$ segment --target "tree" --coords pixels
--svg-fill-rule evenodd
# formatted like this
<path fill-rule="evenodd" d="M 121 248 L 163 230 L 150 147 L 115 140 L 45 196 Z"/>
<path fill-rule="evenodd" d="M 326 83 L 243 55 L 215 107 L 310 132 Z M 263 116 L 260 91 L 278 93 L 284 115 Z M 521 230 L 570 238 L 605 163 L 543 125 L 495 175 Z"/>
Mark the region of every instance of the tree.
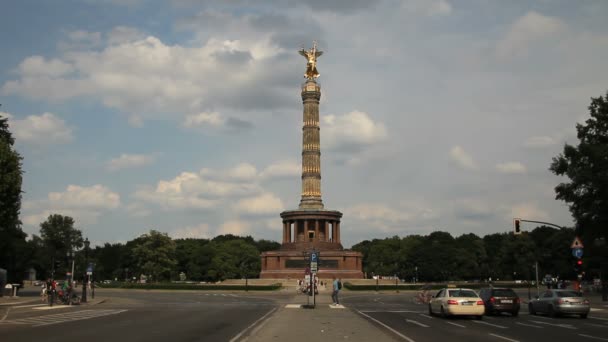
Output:
<path fill-rule="evenodd" d="M 154 281 L 166 280 L 170 280 L 172 271 L 174 271 L 177 264 L 175 257 L 176 244 L 166 233 L 162 233 L 152 229 L 150 232 L 139 237 L 137 244 L 132 251 L 135 261 L 141 272 L 146 275 L 151 275 Z"/>
<path fill-rule="evenodd" d="M 8 273 L 8 281 L 20 281 L 22 278 L 22 272 L 25 268 L 25 260 L 21 257 L 20 252 L 25 245 L 25 239 L 27 235 L 22 231 L 19 217 L 21 206 L 22 168 L 22 158 L 13 146 L 15 141 L 11 133 L 8 128 L 8 120 L 0 115 L 0 268 L 5 268 Z"/>
<path fill-rule="evenodd" d="M 580 142 L 577 147 L 565 143 L 563 153 L 553 158 L 550 169 L 553 173 L 559 176 L 567 176 L 571 182 L 560 183 L 555 189 L 556 193 L 556 199 L 562 200 L 569 204 L 570 210 L 575 220 L 577 233 L 583 236 L 583 241 L 589 245 L 597 239 L 608 240 L 608 91 L 605 97 L 592 98 L 588 108 L 591 116 L 585 123 L 576 125 L 577 135 Z"/>
<path fill-rule="evenodd" d="M 46 221 L 45 221 L 40 224 L 40 228 L 41 238 L 45 247 L 45 253 L 47 257 L 47 262 L 50 264 L 55 261 L 60 261 L 65 260 L 67 254 L 81 248 L 83 244 L 82 232 L 74 227 L 75 222 L 73 218 L 68 216 L 64 216 L 59 214 L 50 214 Z"/>

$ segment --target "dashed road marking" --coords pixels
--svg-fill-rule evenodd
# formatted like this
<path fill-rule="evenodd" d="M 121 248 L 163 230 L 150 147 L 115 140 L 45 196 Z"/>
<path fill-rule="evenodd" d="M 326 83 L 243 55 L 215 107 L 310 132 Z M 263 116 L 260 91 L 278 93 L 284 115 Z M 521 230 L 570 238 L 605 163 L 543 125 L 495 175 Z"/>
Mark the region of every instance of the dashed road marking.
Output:
<path fill-rule="evenodd" d="M 48 304 L 29 304 L 31 305 L 25 305 L 15 306 L 11 307 L 14 309 L 23 308 L 33 307 L 48 306 Z"/>
<path fill-rule="evenodd" d="M 419 314 L 420 316 L 425 317 L 431 319 L 433 319 L 433 317 L 425 314 Z"/>
<path fill-rule="evenodd" d="M 577 334 L 580 336 L 596 340 L 604 341 L 608 341 L 608 339 L 607 338 L 603 338 L 589 335 L 583 334 Z"/>
<path fill-rule="evenodd" d="M 515 323 L 520 325 L 529 327 L 540 328 L 542 329 L 544 327 L 540 326 L 529 324 L 519 322 L 515 322 Z"/>
<path fill-rule="evenodd" d="M 358 313 L 384 327 L 389 330 L 393 333 L 405 340 L 409 342 L 415 342 L 414 340 L 400 333 L 394 329 L 378 320 L 377 320 L 370 316 L 360 311 L 357 311 Z"/>
<path fill-rule="evenodd" d="M 445 323 L 460 327 L 461 328 L 466 328 L 466 326 L 451 322 L 447 322 L 447 320 Z"/>
<path fill-rule="evenodd" d="M 52 306 L 44 305 L 46 306 L 36 307 L 35 307 L 31 309 L 38 310 L 51 310 L 69 308 L 75 308 L 75 306 L 63 305 L 56 305 Z"/>
<path fill-rule="evenodd" d="M 472 321 L 477 324 L 482 324 L 499 328 L 503 329 L 507 329 L 507 327 L 505 326 L 503 326 L 495 324 L 485 322 L 481 321 Z"/>
<path fill-rule="evenodd" d="M 594 316 L 588 316 L 588 318 L 596 319 L 599 320 L 608 321 L 608 318 L 602 318 Z"/>
<path fill-rule="evenodd" d="M 499 335 L 491 333 L 488 335 L 492 336 L 505 340 L 513 342 L 518 342 L 520 341 L 509 338 Z"/>
<path fill-rule="evenodd" d="M 608 328 L 608 325 L 595 324 L 591 323 L 585 323 L 585 325 L 593 326 L 595 327 Z"/>
<path fill-rule="evenodd" d="M 535 322 L 534 323 L 547 325 L 564 328 L 569 329 L 576 330 L 577 328 L 572 326 L 568 324 L 555 324 L 546 322 L 538 321 L 531 320 L 531 322 Z"/>
<path fill-rule="evenodd" d="M 426 328 L 430 327 L 427 325 L 414 320 L 406 319 L 406 322 L 410 323 Z"/>

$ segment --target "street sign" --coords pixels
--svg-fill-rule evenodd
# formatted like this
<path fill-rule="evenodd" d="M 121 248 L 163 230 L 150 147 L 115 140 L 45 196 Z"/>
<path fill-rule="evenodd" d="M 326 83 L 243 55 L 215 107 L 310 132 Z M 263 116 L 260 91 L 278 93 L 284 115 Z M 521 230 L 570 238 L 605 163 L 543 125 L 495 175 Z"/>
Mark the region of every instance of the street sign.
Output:
<path fill-rule="evenodd" d="M 311 262 L 310 267 L 312 273 L 317 273 L 318 269 L 318 263 L 316 262 Z"/>
<path fill-rule="evenodd" d="M 583 254 L 583 248 L 573 248 L 572 251 L 572 255 L 577 258 L 579 259 L 582 258 Z"/>
<path fill-rule="evenodd" d="M 571 247 L 572 249 L 579 248 L 581 249 L 584 248 L 582 242 L 579 237 L 575 237 L 574 241 L 572 243 Z"/>
<path fill-rule="evenodd" d="M 86 270 L 87 274 L 92 274 L 93 270 L 93 268 L 91 264 L 90 263 Z"/>
<path fill-rule="evenodd" d="M 311 263 L 313 262 L 317 262 L 318 260 L 318 254 L 316 252 L 312 252 L 311 255 L 310 259 Z"/>
<path fill-rule="evenodd" d="M 90 276 L 91 274 L 92 276 L 92 272 L 88 271 L 85 273 Z"/>

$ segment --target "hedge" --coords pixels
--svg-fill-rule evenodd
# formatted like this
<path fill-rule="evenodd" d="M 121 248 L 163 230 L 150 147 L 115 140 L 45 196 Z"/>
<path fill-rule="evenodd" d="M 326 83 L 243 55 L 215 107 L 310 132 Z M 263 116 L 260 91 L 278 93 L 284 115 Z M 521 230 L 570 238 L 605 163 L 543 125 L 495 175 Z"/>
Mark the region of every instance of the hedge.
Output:
<path fill-rule="evenodd" d="M 145 284 L 137 283 L 124 283 L 114 282 L 109 284 L 99 284 L 98 288 L 111 288 L 134 289 L 141 289 L 150 290 L 154 289 L 171 290 L 228 290 L 243 291 L 247 290 L 252 291 L 272 291 L 280 289 L 282 286 L 281 282 L 270 285 L 229 285 L 207 284 L 186 284 L 164 283 L 149 283 Z"/>
<path fill-rule="evenodd" d="M 419 291 L 424 289 L 437 290 L 448 287 L 478 289 L 491 286 L 487 283 L 448 283 L 418 284 L 385 285 L 381 284 L 377 286 L 374 284 L 358 285 L 354 285 L 346 281 L 343 286 L 346 289 L 354 291 L 387 291 L 391 290 L 414 291 Z M 528 283 L 495 283 L 491 285 L 495 287 L 524 288 L 528 287 Z M 530 287 L 535 287 L 535 285 L 530 284 Z"/>

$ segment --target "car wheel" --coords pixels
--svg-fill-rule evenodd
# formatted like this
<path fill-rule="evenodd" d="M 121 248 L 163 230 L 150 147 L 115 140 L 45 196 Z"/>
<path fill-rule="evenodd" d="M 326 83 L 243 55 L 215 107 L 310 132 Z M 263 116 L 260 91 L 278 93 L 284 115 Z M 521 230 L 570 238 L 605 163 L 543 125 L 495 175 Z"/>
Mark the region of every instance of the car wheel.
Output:
<path fill-rule="evenodd" d="M 549 306 L 548 308 L 547 315 L 552 318 L 555 318 L 556 317 L 556 313 L 553 307 L 554 306 Z"/>
<path fill-rule="evenodd" d="M 536 313 L 535 309 L 534 309 L 532 304 L 529 304 L 528 307 L 529 313 L 532 315 L 536 315 Z"/>
<path fill-rule="evenodd" d="M 483 319 L 483 315 L 477 315 L 475 318 L 478 320 L 482 320 Z"/>
<path fill-rule="evenodd" d="M 428 311 L 430 316 L 434 316 L 434 314 L 432 310 L 431 304 L 429 304 L 428 307 Z"/>
<path fill-rule="evenodd" d="M 588 315 L 589 314 L 580 314 L 580 317 L 584 319 L 586 319 Z"/>
<path fill-rule="evenodd" d="M 441 306 L 440 311 L 442 317 L 447 317 L 447 315 L 445 311 L 443 306 Z"/>

